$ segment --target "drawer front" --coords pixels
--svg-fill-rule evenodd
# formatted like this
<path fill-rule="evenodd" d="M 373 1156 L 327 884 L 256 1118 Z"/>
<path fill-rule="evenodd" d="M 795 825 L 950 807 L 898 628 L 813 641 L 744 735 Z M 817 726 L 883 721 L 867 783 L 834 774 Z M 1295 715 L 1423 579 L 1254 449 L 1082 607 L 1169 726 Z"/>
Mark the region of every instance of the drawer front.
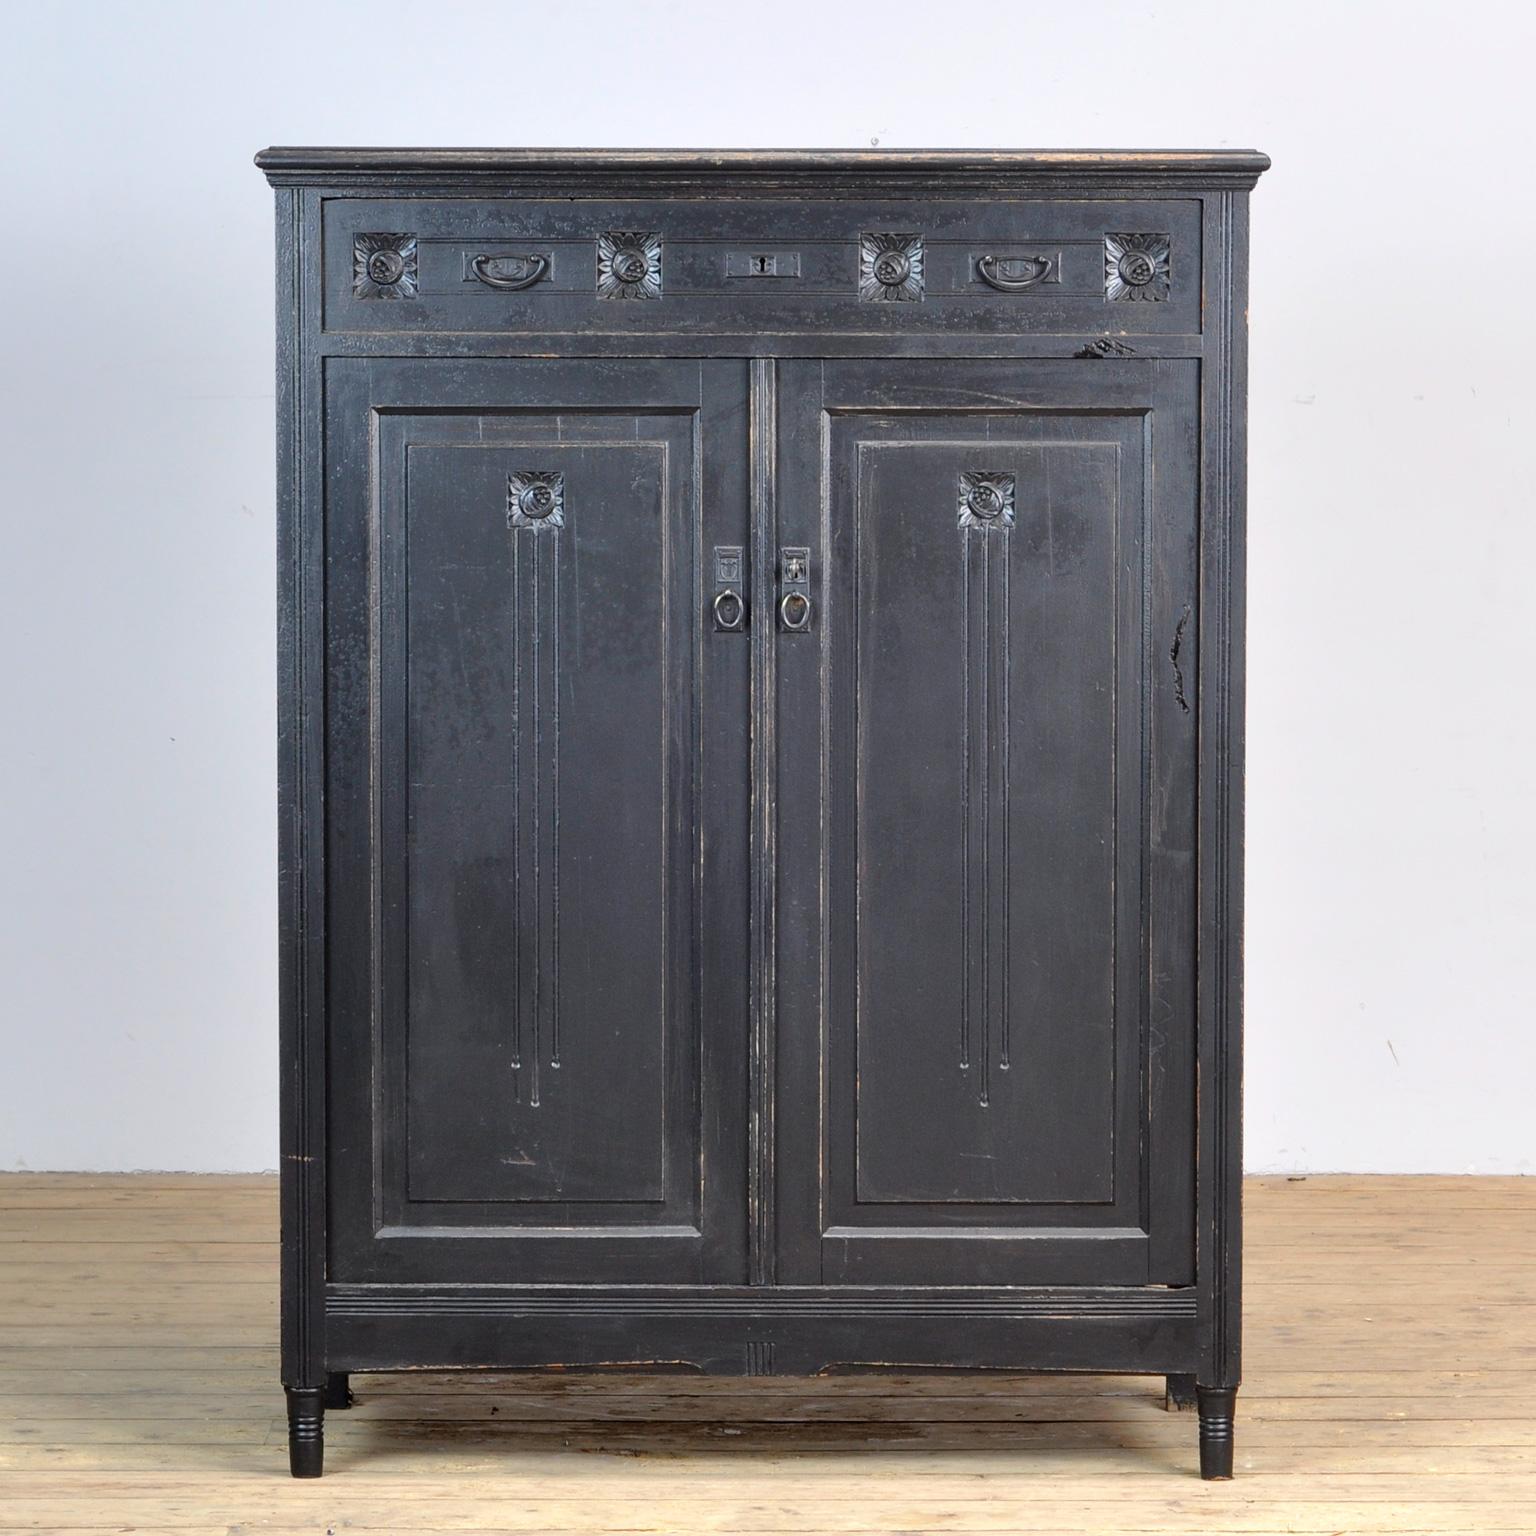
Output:
<path fill-rule="evenodd" d="M 630 203 L 580 201 L 329 199 L 324 210 L 325 324 L 330 332 L 737 333 L 813 331 L 988 334 L 1020 330 L 1102 334 L 1194 333 L 1200 329 L 1200 217 L 1195 200 L 823 203 L 708 200 Z"/>

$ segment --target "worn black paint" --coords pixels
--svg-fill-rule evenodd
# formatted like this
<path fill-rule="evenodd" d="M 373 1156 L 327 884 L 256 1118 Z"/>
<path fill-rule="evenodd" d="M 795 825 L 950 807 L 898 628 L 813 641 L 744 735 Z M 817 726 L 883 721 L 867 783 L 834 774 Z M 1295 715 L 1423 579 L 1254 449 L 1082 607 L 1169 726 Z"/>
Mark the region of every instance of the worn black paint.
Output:
<path fill-rule="evenodd" d="M 1141 1371 L 1167 1375 L 1171 1402 L 1199 1398 L 1203 1474 L 1228 1475 L 1239 1358 L 1242 487 L 1246 192 L 1267 161 L 1249 152 L 831 154 L 277 150 L 259 158 L 278 189 L 284 1373 L 295 1474 L 319 1474 L 321 1408 L 347 1401 L 346 1373 L 397 1367 L 670 1364 L 717 1372 L 804 1373 L 876 1365 Z M 1145 290 L 1104 279 L 1102 240 L 1140 232 L 1169 265 Z M 716 624 L 719 550 L 740 551 L 745 626 Z M 921 261 L 899 284 L 859 281 L 866 236 Z M 630 282 L 609 253 L 633 246 L 646 256 Z"/>
<path fill-rule="evenodd" d="M 742 1104 L 746 997 L 747 639 L 708 627 L 702 561 L 717 542 L 746 545 L 745 364 L 739 361 L 423 360 L 340 361 L 327 368 L 329 689 L 328 728 L 332 1041 L 340 1057 L 369 1067 L 332 1072 L 328 1101 L 345 1132 L 330 1137 L 332 1275 L 374 1282 L 485 1280 L 729 1283 L 746 1280 Z M 508 478 L 526 469 L 563 474 L 563 527 L 508 526 Z M 355 423 L 369 421 L 377 470 L 353 463 Z"/>
<path fill-rule="evenodd" d="M 1161 689 L 1144 635 L 1164 631 L 1194 586 L 1196 369 L 1189 362 L 869 362 L 783 365 L 781 537 L 816 541 L 824 611 L 820 645 L 780 647 L 780 738 L 781 816 L 794 819 L 795 856 L 780 858 L 781 1279 L 904 1283 L 1189 1282 L 1193 1275 L 1193 996 L 1184 959 L 1193 949 L 1194 728 Z M 1017 504 L 1008 528 L 957 527 L 956 481 L 974 465 L 1012 474 Z M 1154 881 L 1163 889 L 1156 923 L 1141 918 Z M 823 440 L 830 483 L 817 485 Z"/>

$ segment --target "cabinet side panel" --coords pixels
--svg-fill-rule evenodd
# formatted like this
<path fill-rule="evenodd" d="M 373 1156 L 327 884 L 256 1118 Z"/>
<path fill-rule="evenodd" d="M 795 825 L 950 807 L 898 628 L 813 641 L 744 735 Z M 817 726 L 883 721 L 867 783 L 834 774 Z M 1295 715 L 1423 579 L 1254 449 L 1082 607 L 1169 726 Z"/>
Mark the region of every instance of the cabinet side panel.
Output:
<path fill-rule="evenodd" d="M 314 1387 L 323 1379 L 324 1183 L 324 923 L 322 770 L 324 698 L 321 632 L 323 540 L 318 505 L 309 495 L 316 438 L 309 430 L 305 335 L 312 295 L 304 270 L 310 245 L 306 220 L 315 200 L 296 189 L 276 193 L 276 265 L 277 629 L 279 846 L 278 851 L 282 1262 L 281 1352 L 283 1381 L 293 1387 Z"/>
<path fill-rule="evenodd" d="M 1203 372 L 1202 433 L 1201 608 L 1205 627 L 1200 659 L 1199 947 L 1198 998 L 1200 1097 L 1197 1270 L 1206 1330 L 1200 1384 L 1234 1387 L 1240 1379 L 1241 1100 L 1244 664 L 1244 628 L 1247 195 L 1223 192 L 1207 201 L 1205 301 L 1213 342 Z"/>

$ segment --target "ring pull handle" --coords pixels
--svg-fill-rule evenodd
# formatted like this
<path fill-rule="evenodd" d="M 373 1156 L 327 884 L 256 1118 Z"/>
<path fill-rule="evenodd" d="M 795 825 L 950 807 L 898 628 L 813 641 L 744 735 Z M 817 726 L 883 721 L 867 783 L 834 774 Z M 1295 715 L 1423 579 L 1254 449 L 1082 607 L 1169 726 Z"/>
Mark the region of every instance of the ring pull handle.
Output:
<path fill-rule="evenodd" d="M 994 289 L 1006 292 L 1020 291 L 1038 284 L 1049 277 L 1055 266 L 1054 257 L 1004 257 L 988 255 L 979 258 L 977 264 L 978 275 Z M 1035 269 L 1026 275 L 1010 275 L 1004 268 L 1026 265 Z"/>
<path fill-rule="evenodd" d="M 529 288 L 547 275 L 550 267 L 549 258 L 539 255 L 500 257 L 484 254 L 474 256 L 470 264 L 473 275 L 482 283 L 489 287 L 507 291 L 514 291 Z M 489 269 L 491 263 L 498 261 L 516 261 L 526 264 L 528 269 L 523 275 L 515 277 L 494 274 Z"/>
<path fill-rule="evenodd" d="M 779 614 L 781 625 L 787 632 L 803 632 L 809 628 L 811 617 L 811 599 L 802 591 L 792 591 L 785 594 L 780 601 Z"/>
<path fill-rule="evenodd" d="M 745 627 L 746 607 L 743 599 L 735 590 L 727 588 L 717 593 L 712 604 L 715 628 L 721 632 L 739 632 Z"/>

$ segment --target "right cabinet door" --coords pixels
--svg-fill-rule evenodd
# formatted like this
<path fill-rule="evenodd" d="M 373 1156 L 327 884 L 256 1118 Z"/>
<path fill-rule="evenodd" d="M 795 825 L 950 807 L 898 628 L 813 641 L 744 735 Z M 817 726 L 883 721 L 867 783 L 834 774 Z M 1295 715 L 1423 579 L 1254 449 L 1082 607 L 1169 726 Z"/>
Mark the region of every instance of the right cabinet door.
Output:
<path fill-rule="evenodd" d="M 776 1247 L 780 1284 L 1179 1284 L 1193 1280 L 1198 461 L 1198 364 L 1186 360 L 790 362 L 781 369 L 776 545 L 781 589 L 809 596 L 808 622 L 774 636 Z"/>

